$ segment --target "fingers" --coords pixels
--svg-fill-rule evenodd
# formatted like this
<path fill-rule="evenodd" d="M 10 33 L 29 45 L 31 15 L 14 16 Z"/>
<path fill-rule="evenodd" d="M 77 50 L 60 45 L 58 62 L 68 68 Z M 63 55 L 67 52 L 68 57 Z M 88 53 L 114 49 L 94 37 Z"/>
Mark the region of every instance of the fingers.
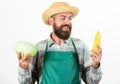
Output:
<path fill-rule="evenodd" d="M 26 69 L 30 68 L 29 67 L 30 62 L 32 61 L 33 57 L 30 57 L 29 54 L 25 54 L 21 60 L 19 62 L 19 66 L 20 64 L 21 68 Z"/>
<path fill-rule="evenodd" d="M 100 45 L 96 46 L 98 47 L 98 50 L 92 50 L 92 54 L 91 55 L 93 67 L 94 67 L 98 66 L 102 57 L 102 49 Z"/>
<path fill-rule="evenodd" d="M 94 58 L 98 58 L 100 56 L 96 54 L 91 54 L 91 57 Z"/>
<path fill-rule="evenodd" d="M 102 49 L 100 45 L 98 45 L 98 50 L 99 48 L 98 52 L 102 55 Z"/>
<path fill-rule="evenodd" d="M 23 61 L 25 61 L 29 59 L 30 58 L 29 54 L 25 54 L 23 57 Z"/>
<path fill-rule="evenodd" d="M 22 58 L 21 53 L 18 53 L 18 56 L 17 56 L 20 62 L 30 62 L 33 58 L 34 57 L 30 57 L 29 54 L 25 54 Z"/>
<path fill-rule="evenodd" d="M 17 56 L 19 61 L 21 58 L 21 53 L 19 51 L 17 55 L 19 56 Z"/>
<path fill-rule="evenodd" d="M 101 59 L 102 58 L 102 54 L 100 50 L 100 52 L 96 50 L 91 51 L 93 52 L 91 55 L 91 57 L 94 59 L 92 60 Z"/>
<path fill-rule="evenodd" d="M 18 59 L 19 60 L 20 60 L 24 61 L 28 59 L 29 57 L 30 59 L 29 54 L 25 54 L 23 57 L 19 51 L 18 53 L 18 57 L 17 55 Z"/>
<path fill-rule="evenodd" d="M 92 50 L 92 54 L 96 54 L 101 56 L 102 54 L 102 49 L 100 45 L 97 45 L 98 49 L 99 50 Z"/>
<path fill-rule="evenodd" d="M 93 55 L 99 56 L 100 54 L 100 52 L 96 50 L 92 50 L 93 53 L 90 55 L 95 56 Z"/>

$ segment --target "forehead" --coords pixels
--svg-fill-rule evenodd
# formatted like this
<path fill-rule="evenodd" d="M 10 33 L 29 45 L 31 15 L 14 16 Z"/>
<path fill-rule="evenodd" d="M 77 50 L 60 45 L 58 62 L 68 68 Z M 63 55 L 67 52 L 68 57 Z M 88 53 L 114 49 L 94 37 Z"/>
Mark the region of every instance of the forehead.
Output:
<path fill-rule="evenodd" d="M 59 13 L 54 16 L 63 16 L 72 17 L 74 15 L 70 12 L 61 12 L 63 13 Z"/>

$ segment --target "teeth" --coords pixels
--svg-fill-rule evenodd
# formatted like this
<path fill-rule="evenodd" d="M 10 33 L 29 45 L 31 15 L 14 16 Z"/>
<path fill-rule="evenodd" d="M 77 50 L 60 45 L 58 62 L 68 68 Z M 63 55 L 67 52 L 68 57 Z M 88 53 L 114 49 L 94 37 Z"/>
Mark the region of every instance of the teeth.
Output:
<path fill-rule="evenodd" d="M 68 27 L 63 27 L 66 29 L 68 29 Z"/>
<path fill-rule="evenodd" d="M 69 28 L 67 27 L 63 27 L 63 31 L 69 31 Z"/>

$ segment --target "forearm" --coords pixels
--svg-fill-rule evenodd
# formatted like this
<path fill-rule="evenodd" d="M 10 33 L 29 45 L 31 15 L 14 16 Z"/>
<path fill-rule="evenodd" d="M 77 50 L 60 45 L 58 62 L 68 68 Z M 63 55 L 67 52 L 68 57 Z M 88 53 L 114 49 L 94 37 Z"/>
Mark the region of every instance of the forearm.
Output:
<path fill-rule="evenodd" d="M 99 84 L 100 81 L 102 77 L 102 74 L 100 66 L 96 69 L 92 67 L 90 67 L 90 69 L 86 74 L 86 80 L 87 84 Z"/>
<path fill-rule="evenodd" d="M 31 84 L 32 80 L 31 74 L 30 70 L 26 70 L 21 68 L 20 66 L 19 68 L 18 75 L 18 79 L 20 84 Z"/>

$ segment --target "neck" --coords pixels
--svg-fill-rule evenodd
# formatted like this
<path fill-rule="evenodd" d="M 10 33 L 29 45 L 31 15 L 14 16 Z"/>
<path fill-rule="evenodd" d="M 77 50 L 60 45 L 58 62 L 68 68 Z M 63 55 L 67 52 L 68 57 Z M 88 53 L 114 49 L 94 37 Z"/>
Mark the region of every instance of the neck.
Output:
<path fill-rule="evenodd" d="M 56 43 L 59 45 L 63 42 L 64 42 L 64 40 L 59 38 L 59 37 L 56 36 L 54 32 L 51 34 L 51 37 L 54 41 Z"/>

